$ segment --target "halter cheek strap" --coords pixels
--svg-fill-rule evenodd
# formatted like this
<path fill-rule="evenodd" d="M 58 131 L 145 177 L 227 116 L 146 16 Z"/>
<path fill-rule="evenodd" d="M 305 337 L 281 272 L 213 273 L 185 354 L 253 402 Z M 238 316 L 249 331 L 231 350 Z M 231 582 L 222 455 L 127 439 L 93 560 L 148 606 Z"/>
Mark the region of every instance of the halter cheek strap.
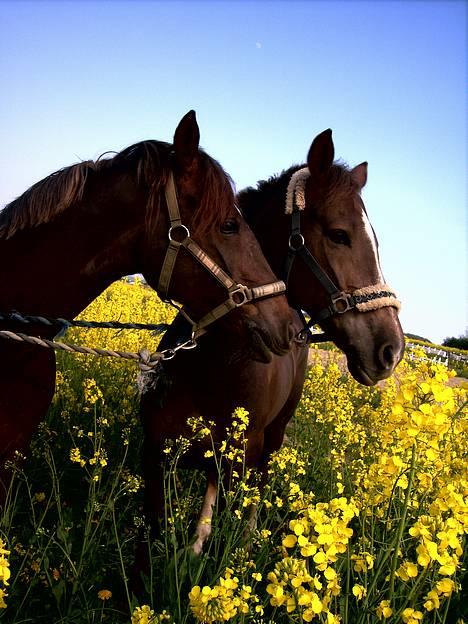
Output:
<path fill-rule="evenodd" d="M 354 309 L 360 312 L 366 312 L 385 307 L 395 307 L 399 312 L 401 305 L 394 290 L 386 284 L 379 283 L 361 288 L 348 293 L 339 289 L 319 264 L 305 244 L 300 225 L 300 214 L 305 208 L 305 186 L 310 173 L 307 167 L 297 171 L 292 175 L 287 189 L 285 214 L 291 214 L 291 232 L 289 240 L 289 249 L 285 264 L 284 278 L 287 285 L 294 260 L 299 256 L 325 289 L 330 299 L 330 303 L 306 322 L 303 313 L 299 311 L 304 327 L 300 334 L 308 333 L 309 341 L 320 342 L 329 339 L 325 334 L 311 337 L 309 330 L 311 326 L 337 314 L 342 314 Z"/>
<path fill-rule="evenodd" d="M 170 223 L 168 235 L 169 241 L 160 275 L 157 291 L 163 300 L 175 305 L 170 298 L 169 289 L 173 272 L 180 248 L 183 247 L 227 290 L 228 298 L 222 303 L 203 316 L 198 322 L 192 320 L 184 309 L 178 308 L 192 325 L 192 337 L 194 338 L 202 334 L 206 327 L 222 317 L 230 311 L 247 303 L 275 296 L 284 294 L 287 288 L 282 280 L 251 288 L 236 282 L 191 238 L 189 230 L 181 221 L 173 173 L 171 171 L 165 188 L 165 195 Z"/>

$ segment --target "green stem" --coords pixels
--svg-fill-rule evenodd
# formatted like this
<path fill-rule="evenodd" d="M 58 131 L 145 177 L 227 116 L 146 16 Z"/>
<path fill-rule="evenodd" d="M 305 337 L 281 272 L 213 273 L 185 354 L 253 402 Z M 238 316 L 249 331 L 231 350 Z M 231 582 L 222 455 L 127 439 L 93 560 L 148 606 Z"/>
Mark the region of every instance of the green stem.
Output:
<path fill-rule="evenodd" d="M 344 616 L 343 623 L 348 624 L 348 618 L 349 598 L 350 584 L 351 568 L 350 551 L 350 547 L 348 543 L 347 552 L 347 557 L 346 580 L 345 602 L 344 607 Z"/>
<path fill-rule="evenodd" d="M 125 571 L 125 567 L 122 554 L 122 549 L 120 544 L 114 506 L 112 504 L 112 516 L 114 532 L 118 551 L 122 576 L 124 583 L 126 595 L 129 611 L 131 614 L 131 600 Z"/>
<path fill-rule="evenodd" d="M 416 443 L 413 443 L 412 452 L 409 477 L 405 497 L 403 509 L 401 516 L 394 547 L 393 557 L 392 557 L 389 587 L 389 599 L 391 600 L 394 594 L 395 578 L 395 574 L 398 561 L 398 554 L 399 548 L 403 535 L 411 493 L 412 484 L 415 471 Z"/>

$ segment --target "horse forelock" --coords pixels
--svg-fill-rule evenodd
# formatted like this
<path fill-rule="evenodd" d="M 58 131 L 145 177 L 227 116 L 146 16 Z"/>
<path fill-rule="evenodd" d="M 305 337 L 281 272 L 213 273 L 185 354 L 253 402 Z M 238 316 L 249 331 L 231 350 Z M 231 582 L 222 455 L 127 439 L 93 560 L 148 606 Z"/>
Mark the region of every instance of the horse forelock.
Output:
<path fill-rule="evenodd" d="M 136 173 L 138 182 L 144 182 L 149 188 L 148 204 L 152 201 L 155 194 L 166 181 L 168 168 L 169 144 L 156 141 L 143 141 L 118 152 L 111 158 L 102 158 L 107 152 L 94 161 L 90 160 L 75 164 L 56 171 L 27 189 L 22 195 L 8 204 L 0 213 L 0 239 L 9 239 L 19 231 L 33 228 L 49 222 L 82 199 L 90 173 L 106 170 L 123 165 Z"/>
<path fill-rule="evenodd" d="M 342 201 L 345 197 L 350 197 L 359 192 L 359 188 L 357 184 L 353 179 L 351 174 L 351 170 L 345 163 L 339 162 L 335 162 L 330 168 L 327 174 L 326 181 L 326 189 L 325 198 L 327 202 Z"/>
<path fill-rule="evenodd" d="M 339 205 L 345 200 L 350 198 L 360 191 L 359 187 L 351 175 L 351 170 L 345 163 L 337 161 L 333 163 L 326 173 L 316 181 L 310 174 L 309 170 L 306 165 L 299 167 L 294 167 L 287 171 L 284 175 L 289 175 L 289 179 L 286 194 L 286 206 L 285 210 L 286 214 L 290 214 L 293 209 L 293 202 L 301 210 L 305 209 L 306 205 L 305 188 L 307 184 L 317 185 L 314 195 L 317 197 L 320 205 L 326 205 L 328 210 L 335 204 Z"/>
<path fill-rule="evenodd" d="M 291 213 L 292 198 L 298 181 L 302 191 L 310 177 L 306 163 L 300 165 L 294 165 L 278 174 L 257 182 L 256 187 L 247 187 L 239 192 L 237 198 L 242 212 L 249 223 L 254 222 L 263 206 L 268 205 L 269 209 L 281 209 L 287 214 Z M 350 197 L 359 191 L 357 184 L 353 181 L 350 168 L 342 162 L 335 162 L 320 182 L 318 193 L 319 200 L 321 204 L 327 203 L 340 202 L 344 199 Z M 312 178 L 309 184 L 318 184 Z M 280 197 L 284 198 L 282 203 Z"/>

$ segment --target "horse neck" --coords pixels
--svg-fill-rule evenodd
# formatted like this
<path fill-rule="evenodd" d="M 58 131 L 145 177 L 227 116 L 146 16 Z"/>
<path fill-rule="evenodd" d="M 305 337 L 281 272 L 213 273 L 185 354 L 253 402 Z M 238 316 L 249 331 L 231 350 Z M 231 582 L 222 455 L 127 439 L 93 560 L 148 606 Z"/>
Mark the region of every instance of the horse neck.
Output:
<path fill-rule="evenodd" d="M 288 243 L 290 232 L 290 218 L 285 213 L 285 205 L 286 191 L 288 180 L 283 176 L 279 179 L 274 181 L 272 187 L 267 185 L 259 190 L 249 189 L 239 194 L 239 205 L 248 223 L 260 244 L 263 252 L 274 273 L 281 277 L 284 270 L 288 248 Z"/>
<path fill-rule="evenodd" d="M 48 223 L 16 233 L 11 239 L 0 241 L 0 278 L 3 284 L 0 296 L 0 310 L 16 309 L 20 312 L 53 316 L 74 317 L 111 283 L 124 275 L 139 272 L 137 245 L 142 236 L 146 203 L 144 194 L 129 176 L 117 176 L 109 173 L 107 177 L 90 183 L 79 203 L 68 208 Z"/>

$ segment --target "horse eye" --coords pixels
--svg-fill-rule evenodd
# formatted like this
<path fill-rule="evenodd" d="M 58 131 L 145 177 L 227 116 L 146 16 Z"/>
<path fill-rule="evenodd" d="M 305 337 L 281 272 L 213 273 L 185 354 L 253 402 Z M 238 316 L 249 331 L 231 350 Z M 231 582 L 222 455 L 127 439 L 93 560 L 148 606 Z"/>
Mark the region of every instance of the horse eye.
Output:
<path fill-rule="evenodd" d="M 343 230 L 337 229 L 327 230 L 326 236 L 334 243 L 337 244 L 350 246 L 351 242 L 349 237 L 347 233 Z"/>
<path fill-rule="evenodd" d="M 220 229 L 223 234 L 235 234 L 239 232 L 239 222 L 233 219 L 228 219 L 222 224 Z"/>

